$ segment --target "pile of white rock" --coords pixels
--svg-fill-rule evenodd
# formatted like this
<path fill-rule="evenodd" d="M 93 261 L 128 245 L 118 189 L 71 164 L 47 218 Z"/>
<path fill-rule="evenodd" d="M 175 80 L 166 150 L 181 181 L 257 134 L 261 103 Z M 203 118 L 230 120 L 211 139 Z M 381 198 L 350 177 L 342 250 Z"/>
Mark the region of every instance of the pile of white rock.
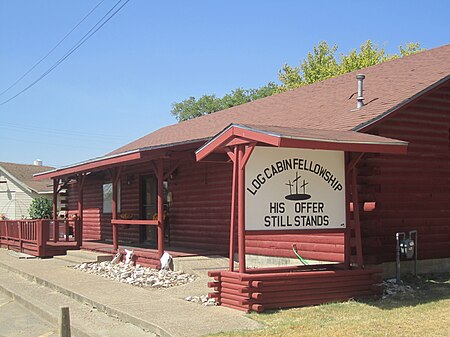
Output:
<path fill-rule="evenodd" d="M 184 284 L 194 281 L 197 277 L 197 276 L 180 271 L 160 270 L 144 267 L 138 264 L 135 266 L 121 262 L 117 263 L 107 262 L 103 262 L 99 263 L 84 263 L 76 265 L 73 268 L 87 273 L 99 275 L 106 278 L 140 287 L 163 288 L 167 288 Z"/>
<path fill-rule="evenodd" d="M 393 279 L 390 279 L 384 280 L 382 284 L 383 288 L 383 294 L 382 299 L 399 294 L 402 294 L 411 293 L 415 291 L 410 285 L 403 284 L 402 281 L 399 285 L 394 277 Z"/>
<path fill-rule="evenodd" d="M 185 298 L 185 300 L 191 302 L 201 304 L 207 306 L 216 306 L 217 304 L 217 303 L 214 298 L 208 298 L 208 296 L 207 295 L 204 295 L 200 296 L 189 296 Z"/>

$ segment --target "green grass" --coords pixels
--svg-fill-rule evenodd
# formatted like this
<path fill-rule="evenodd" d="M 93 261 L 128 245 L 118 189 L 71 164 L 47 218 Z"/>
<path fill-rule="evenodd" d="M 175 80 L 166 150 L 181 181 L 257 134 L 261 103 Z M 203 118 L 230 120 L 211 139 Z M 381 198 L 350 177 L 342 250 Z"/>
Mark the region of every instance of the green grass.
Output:
<path fill-rule="evenodd" d="M 450 273 L 445 274 L 423 275 L 418 278 L 410 277 L 405 278 L 405 283 L 413 287 L 416 291 L 390 296 L 384 299 L 357 301 L 352 300 L 342 303 L 335 303 L 312 307 L 289 309 L 260 314 L 252 313 L 249 317 L 263 324 L 264 328 L 260 330 L 218 334 L 213 336 L 246 336 L 250 337 L 277 336 L 321 336 L 424 336 L 450 336 Z"/>

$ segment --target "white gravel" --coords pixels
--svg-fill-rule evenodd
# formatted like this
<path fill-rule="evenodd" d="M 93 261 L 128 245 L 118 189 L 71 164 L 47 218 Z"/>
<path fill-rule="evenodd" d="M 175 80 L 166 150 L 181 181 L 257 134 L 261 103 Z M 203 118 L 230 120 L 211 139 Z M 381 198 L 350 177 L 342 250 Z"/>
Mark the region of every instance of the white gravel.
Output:
<path fill-rule="evenodd" d="M 142 287 L 159 288 L 167 288 L 185 284 L 193 281 L 198 278 L 196 275 L 188 274 L 181 271 L 159 270 L 145 267 L 138 265 L 134 266 L 120 262 L 116 264 L 109 262 L 103 262 L 99 263 L 84 263 L 73 266 L 73 269 L 97 275 L 120 282 Z"/>

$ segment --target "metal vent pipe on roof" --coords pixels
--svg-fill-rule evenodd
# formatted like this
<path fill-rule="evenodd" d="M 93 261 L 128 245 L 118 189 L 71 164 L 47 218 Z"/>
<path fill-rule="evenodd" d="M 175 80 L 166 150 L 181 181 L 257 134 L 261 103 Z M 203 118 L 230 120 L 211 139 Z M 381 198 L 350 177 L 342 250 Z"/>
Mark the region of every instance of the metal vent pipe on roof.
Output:
<path fill-rule="evenodd" d="M 356 78 L 358 81 L 358 88 L 357 105 L 357 109 L 361 109 L 364 105 L 363 99 L 364 101 L 363 94 L 363 80 L 365 79 L 365 75 L 363 74 L 358 74 L 357 73 Z"/>

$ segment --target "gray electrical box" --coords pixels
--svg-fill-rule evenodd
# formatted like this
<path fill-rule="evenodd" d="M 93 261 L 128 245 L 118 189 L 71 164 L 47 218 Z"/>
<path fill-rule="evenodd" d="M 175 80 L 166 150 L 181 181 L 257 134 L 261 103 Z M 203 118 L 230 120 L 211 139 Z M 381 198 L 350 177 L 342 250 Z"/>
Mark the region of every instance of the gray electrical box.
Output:
<path fill-rule="evenodd" d="M 397 283 L 401 283 L 400 276 L 400 267 L 401 259 L 405 259 L 409 260 L 414 259 L 414 273 L 417 277 L 417 230 L 411 230 L 407 236 L 405 232 L 400 232 L 396 233 L 396 277 Z"/>

